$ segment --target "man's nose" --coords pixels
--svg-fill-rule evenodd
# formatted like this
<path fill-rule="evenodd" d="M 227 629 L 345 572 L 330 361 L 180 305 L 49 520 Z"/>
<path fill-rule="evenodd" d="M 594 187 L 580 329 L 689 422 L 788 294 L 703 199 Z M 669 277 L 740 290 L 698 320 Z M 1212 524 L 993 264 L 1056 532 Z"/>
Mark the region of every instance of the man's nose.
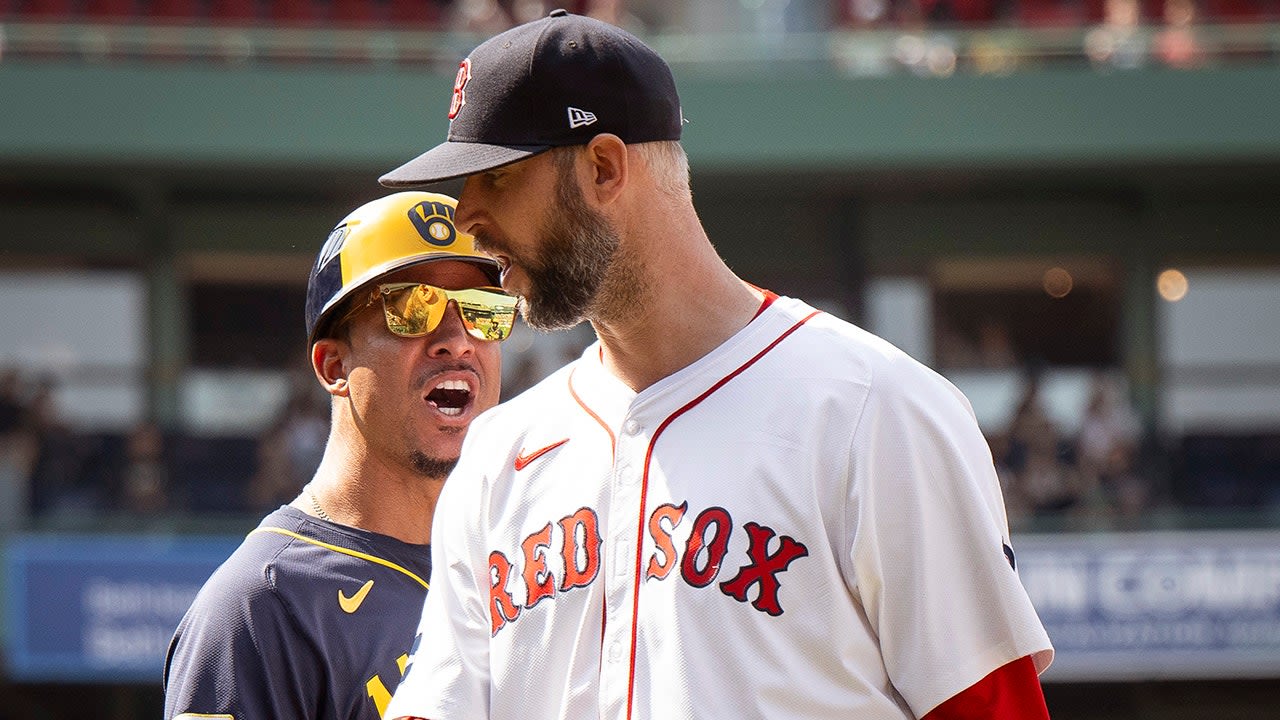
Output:
<path fill-rule="evenodd" d="M 478 223 L 479 211 L 482 206 L 481 192 L 478 186 L 477 176 L 473 175 L 467 178 L 459 195 L 454 217 L 455 225 L 459 231 L 469 234 L 474 234 L 472 228 Z"/>
<path fill-rule="evenodd" d="M 448 305 L 439 324 L 428 336 L 429 346 L 429 354 L 434 356 L 447 354 L 457 357 L 466 356 L 474 353 L 478 340 L 469 333 L 456 302 L 451 300 Z"/>

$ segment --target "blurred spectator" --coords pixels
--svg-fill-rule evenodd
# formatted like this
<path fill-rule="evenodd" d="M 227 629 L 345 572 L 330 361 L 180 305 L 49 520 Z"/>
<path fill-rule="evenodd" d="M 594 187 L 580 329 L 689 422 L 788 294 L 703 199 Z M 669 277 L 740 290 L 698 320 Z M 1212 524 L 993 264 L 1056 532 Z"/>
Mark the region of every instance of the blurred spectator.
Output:
<path fill-rule="evenodd" d="M 10 368 L 0 369 L 0 435 L 5 435 L 17 431 L 23 423 L 25 411 L 25 406 L 19 394 L 19 376 L 17 371 Z"/>
<path fill-rule="evenodd" d="M 1064 518 L 1086 511 L 1091 489 L 1087 479 L 1075 466 L 1059 434 L 1059 430 L 1043 408 L 1038 373 L 1028 373 L 1023 395 L 1008 430 L 1008 444 L 1003 463 L 1005 471 L 1010 474 L 1006 481 L 1007 502 L 1011 516 L 1015 511 L 1037 518 Z"/>
<path fill-rule="evenodd" d="M 945 77 L 953 74 L 957 63 L 957 41 L 952 35 L 939 31 L 929 20 L 928 14 L 934 5 L 925 3 L 921 0 L 900 0 L 893 5 L 895 9 L 894 17 L 903 32 L 894 42 L 892 54 L 895 60 L 904 68 L 917 75 Z"/>
<path fill-rule="evenodd" d="M 155 515 L 172 509 L 170 476 L 165 451 L 164 435 L 154 422 L 141 422 L 131 430 L 125 441 L 125 457 L 120 480 L 119 507 L 127 513 L 142 515 Z"/>
<path fill-rule="evenodd" d="M 974 329 L 962 328 L 946 325 L 939 329 L 938 350 L 940 365 L 951 368 L 1004 370 L 1018 367 L 1022 361 L 1006 323 L 992 316 L 984 316 Z"/>
<path fill-rule="evenodd" d="M 457 30 L 472 33 L 486 35 L 500 32 L 516 24 L 509 5 L 495 0 L 460 0 L 456 3 L 452 27 Z"/>
<path fill-rule="evenodd" d="M 56 386 L 52 377 L 39 380 L 35 391 L 29 401 L 28 413 L 30 431 L 36 439 L 37 446 L 30 478 L 30 505 L 33 515 L 90 515 L 102 506 L 102 488 L 85 471 L 86 461 L 92 452 L 93 439 L 75 433 L 63 420 L 57 407 Z"/>
<path fill-rule="evenodd" d="M 636 15 L 628 11 L 624 0 L 587 0 L 583 6 L 583 14 L 588 16 L 623 28 L 634 34 L 642 36 L 647 33 L 648 29 L 643 21 Z"/>
<path fill-rule="evenodd" d="M 831 46 L 832 60 L 838 68 L 851 75 L 872 76 L 886 75 L 897 69 L 892 47 L 887 39 L 870 33 L 883 31 L 890 26 L 893 12 L 892 0 L 840 0 L 834 10 L 833 28 L 847 31 L 832 39 Z"/>
<path fill-rule="evenodd" d="M 1005 501 L 1007 519 L 1011 530 L 1015 532 L 1025 530 L 1031 521 L 1032 512 L 1017 485 L 1017 476 L 1011 464 L 1013 460 L 1011 449 L 1010 429 L 1006 428 L 1003 432 L 989 432 L 986 437 L 992 453 L 995 470 Z"/>
<path fill-rule="evenodd" d="M 327 399 L 308 375 L 299 375 L 294 378 L 288 398 L 278 418 L 259 439 L 256 471 L 250 483 L 248 502 L 254 512 L 272 510 L 291 501 L 311 478 L 319 464 L 329 433 L 329 407 Z"/>
<path fill-rule="evenodd" d="M 987 315 L 981 321 L 978 328 L 977 347 L 978 357 L 982 367 L 990 369 L 1004 369 L 1016 367 L 1019 363 L 1019 358 L 1009 331 L 1007 324 Z"/>
<path fill-rule="evenodd" d="M 1159 60 L 1167 66 L 1182 69 L 1194 68 L 1204 64 L 1205 52 L 1197 36 L 1195 21 L 1197 10 L 1195 0 L 1165 0 L 1163 11 L 1163 27 L 1156 35 L 1154 41 L 1154 51 Z"/>
<path fill-rule="evenodd" d="M 1133 69 L 1145 64 L 1147 53 L 1146 44 L 1140 31 L 1141 9 L 1138 0 L 1106 0 L 1103 23 L 1086 34 L 1084 42 L 1085 54 L 1097 68 Z"/>
<path fill-rule="evenodd" d="M 1120 391 L 1116 383 L 1100 372 L 1093 377 L 1088 403 L 1082 421 L 1079 433 L 1078 448 L 1080 461 L 1085 467 L 1095 472 L 1104 467 L 1116 453 L 1133 454 L 1138 436 L 1138 423 L 1135 412 L 1120 396 Z"/>
<path fill-rule="evenodd" d="M 28 409 L 20 393 L 20 378 L 17 370 L 7 369 L 0 373 L 0 534 L 14 530 L 22 526 L 27 519 L 30 505 L 30 480 L 38 445 L 38 438 L 31 423 Z"/>
<path fill-rule="evenodd" d="M 510 13 L 516 24 L 521 24 L 535 20 L 545 16 L 553 9 L 560 7 L 562 3 L 557 3 L 552 0 L 545 2 L 541 0 L 511 0 L 510 4 L 511 8 Z"/>
<path fill-rule="evenodd" d="M 891 16 L 892 0 L 840 0 L 836 12 L 837 24 L 848 29 L 859 30 L 880 28 L 886 26 Z"/>
<path fill-rule="evenodd" d="M 1147 481 L 1137 472 L 1139 425 L 1136 414 L 1128 403 L 1124 401 L 1115 382 L 1100 373 L 1094 377 L 1087 407 L 1081 425 L 1077 442 L 1077 455 L 1081 469 L 1091 485 L 1097 487 L 1109 513 L 1116 519 L 1127 524 L 1137 521 L 1149 505 L 1150 493 Z"/>

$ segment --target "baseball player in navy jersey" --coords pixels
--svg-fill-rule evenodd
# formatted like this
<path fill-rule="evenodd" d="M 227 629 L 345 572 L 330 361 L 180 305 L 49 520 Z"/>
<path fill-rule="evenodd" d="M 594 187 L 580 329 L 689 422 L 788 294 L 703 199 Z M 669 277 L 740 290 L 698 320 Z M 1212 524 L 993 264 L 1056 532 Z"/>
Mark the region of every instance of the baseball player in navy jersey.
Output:
<path fill-rule="evenodd" d="M 167 652 L 164 718 L 372 720 L 380 719 L 405 668 L 430 577 L 429 541 L 435 503 L 471 420 L 498 401 L 500 376 L 499 342 L 511 331 L 517 300 L 498 289 L 498 264 L 475 251 L 473 239 L 454 227 L 454 199 L 432 193 L 402 192 L 368 203 L 353 212 L 330 233 L 310 274 L 305 315 L 311 362 L 317 379 L 332 398 L 330 437 L 317 472 L 295 501 L 269 514 L 204 585 L 178 628 Z"/>
<path fill-rule="evenodd" d="M 569 365 L 477 420 L 442 497 L 433 536 L 433 588 L 422 611 L 420 644 L 388 710 L 387 718 L 682 720 L 1046 718 L 1038 675 L 1052 660 L 1051 644 L 1017 577 L 1002 499 L 990 453 L 967 401 L 951 384 L 884 341 L 792 298 L 778 296 L 735 277 L 713 250 L 691 202 L 677 93 L 668 65 L 635 37 L 606 24 L 558 11 L 481 43 L 461 64 L 452 94 L 448 140 L 381 178 L 389 186 L 413 186 L 463 176 L 456 221 L 502 265 L 502 282 L 532 326 L 548 330 L 590 320 L 600 339 Z"/>

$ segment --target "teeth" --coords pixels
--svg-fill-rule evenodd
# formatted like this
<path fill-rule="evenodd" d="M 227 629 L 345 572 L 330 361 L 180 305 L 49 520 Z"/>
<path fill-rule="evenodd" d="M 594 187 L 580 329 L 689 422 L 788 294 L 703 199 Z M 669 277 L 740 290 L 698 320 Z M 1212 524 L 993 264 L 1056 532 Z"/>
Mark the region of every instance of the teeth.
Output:
<path fill-rule="evenodd" d="M 470 389 L 468 384 L 464 381 L 455 379 L 443 381 L 434 388 L 437 390 L 456 390 L 469 391 Z"/>
<path fill-rule="evenodd" d="M 456 416 L 462 413 L 462 408 L 438 407 L 437 410 L 442 414 L 449 416 Z"/>

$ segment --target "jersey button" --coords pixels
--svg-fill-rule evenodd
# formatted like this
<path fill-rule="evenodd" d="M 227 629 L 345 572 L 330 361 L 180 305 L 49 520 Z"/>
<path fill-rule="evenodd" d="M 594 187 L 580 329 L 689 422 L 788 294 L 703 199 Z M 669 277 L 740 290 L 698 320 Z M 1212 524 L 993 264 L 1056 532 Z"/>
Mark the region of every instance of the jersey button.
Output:
<path fill-rule="evenodd" d="M 635 419 L 630 419 L 625 422 L 624 427 L 625 431 L 629 434 L 634 434 L 638 432 L 640 428 L 639 424 Z"/>
<path fill-rule="evenodd" d="M 611 661 L 616 663 L 621 661 L 623 654 L 622 642 L 616 641 L 610 646 L 609 656 Z"/>

